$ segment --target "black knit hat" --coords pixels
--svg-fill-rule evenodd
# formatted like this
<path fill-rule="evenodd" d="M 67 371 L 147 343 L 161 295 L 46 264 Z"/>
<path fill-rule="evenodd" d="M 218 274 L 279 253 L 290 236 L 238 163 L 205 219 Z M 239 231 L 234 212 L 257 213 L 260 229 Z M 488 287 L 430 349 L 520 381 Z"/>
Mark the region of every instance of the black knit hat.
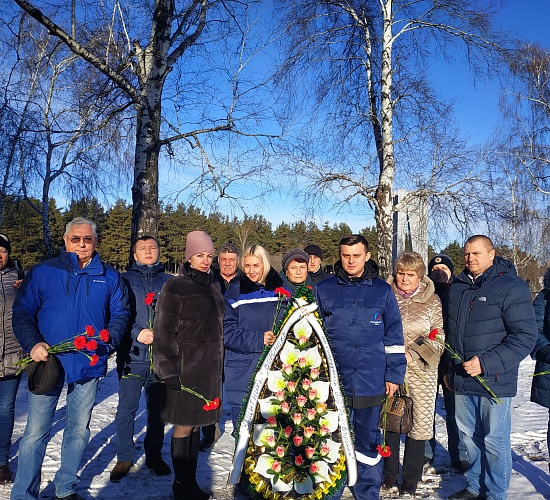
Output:
<path fill-rule="evenodd" d="M 298 248 L 295 248 L 288 251 L 284 254 L 282 258 L 282 262 L 283 270 L 286 272 L 288 265 L 294 260 L 302 260 L 307 263 L 309 259 L 309 255 L 305 251 Z"/>
<path fill-rule="evenodd" d="M 454 266 L 452 261 L 450 257 L 444 254 L 438 254 L 433 257 L 430 261 L 428 265 L 428 275 L 430 275 L 434 266 L 439 265 L 445 265 L 450 271 L 452 277 L 454 273 Z"/>
<path fill-rule="evenodd" d="M 49 393 L 56 385 L 63 371 L 62 365 L 56 356 L 50 353 L 46 361 L 32 362 L 27 366 L 26 371 L 28 382 L 28 387 L 31 392 L 36 395 L 43 395 Z"/>
<path fill-rule="evenodd" d="M 304 248 L 304 251 L 309 255 L 314 255 L 318 257 L 322 260 L 323 258 L 323 254 L 322 250 L 319 246 L 314 244 L 310 244 Z"/>
<path fill-rule="evenodd" d="M 9 255 L 11 252 L 11 244 L 9 239 L 8 236 L 4 235 L 5 234 L 0 234 L 0 247 L 6 248 Z"/>

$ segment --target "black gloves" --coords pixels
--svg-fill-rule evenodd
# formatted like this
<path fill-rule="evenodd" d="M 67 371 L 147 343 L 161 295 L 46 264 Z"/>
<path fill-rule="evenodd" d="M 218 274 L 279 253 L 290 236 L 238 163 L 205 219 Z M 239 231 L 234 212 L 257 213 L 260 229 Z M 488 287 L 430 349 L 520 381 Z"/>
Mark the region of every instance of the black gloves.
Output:
<path fill-rule="evenodd" d="M 168 389 L 176 391 L 181 391 L 181 384 L 180 380 L 178 376 L 173 376 L 164 380 L 165 387 Z"/>

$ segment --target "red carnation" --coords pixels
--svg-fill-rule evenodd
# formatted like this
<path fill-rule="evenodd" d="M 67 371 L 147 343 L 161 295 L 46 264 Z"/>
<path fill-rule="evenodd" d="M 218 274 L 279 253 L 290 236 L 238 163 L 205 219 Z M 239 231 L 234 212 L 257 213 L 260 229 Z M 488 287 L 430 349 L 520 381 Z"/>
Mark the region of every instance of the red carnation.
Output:
<path fill-rule="evenodd" d="M 433 341 L 434 339 L 435 341 L 438 334 L 439 333 L 437 328 L 430 330 L 430 332 L 428 338 Z"/>
<path fill-rule="evenodd" d="M 74 339 L 74 344 L 76 348 L 76 349 L 80 350 L 85 348 L 87 343 L 86 338 L 85 336 L 79 336 Z"/>
<path fill-rule="evenodd" d="M 220 401 L 219 398 L 216 398 L 212 401 L 213 409 L 217 409 L 220 405 Z"/>
<path fill-rule="evenodd" d="M 97 354 L 93 354 L 91 357 L 90 361 L 90 365 L 93 366 L 97 364 L 99 360 L 99 356 Z"/>
<path fill-rule="evenodd" d="M 94 340 L 89 340 L 86 345 L 86 349 L 90 351 L 95 351 L 97 348 L 97 342 Z"/>
<path fill-rule="evenodd" d="M 106 329 L 102 329 L 99 334 L 100 338 L 103 342 L 108 342 L 110 337 L 109 331 Z"/>
<path fill-rule="evenodd" d="M 93 336 L 95 332 L 95 330 L 93 326 L 87 325 L 85 328 L 85 332 L 87 335 L 88 336 Z"/>
<path fill-rule="evenodd" d="M 151 293 L 153 292 L 146 294 L 144 301 L 147 306 L 150 306 L 153 302 L 155 295 L 155 293 Z"/>
<path fill-rule="evenodd" d="M 387 457 L 388 457 L 392 454 L 391 453 L 390 447 L 384 444 L 383 445 L 379 445 L 377 446 L 377 450 L 380 456 L 384 458 Z"/>
<path fill-rule="evenodd" d="M 292 295 L 291 294 L 289 291 L 282 287 L 277 287 L 279 288 L 275 288 L 274 293 L 278 294 L 279 296 L 283 296 L 288 298 Z"/>

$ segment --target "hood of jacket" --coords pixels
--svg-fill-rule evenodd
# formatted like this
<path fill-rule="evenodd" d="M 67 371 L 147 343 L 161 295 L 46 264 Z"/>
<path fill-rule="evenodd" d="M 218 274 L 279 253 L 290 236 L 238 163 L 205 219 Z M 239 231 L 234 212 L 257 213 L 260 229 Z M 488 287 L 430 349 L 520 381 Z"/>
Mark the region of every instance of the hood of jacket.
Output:
<path fill-rule="evenodd" d="M 512 262 L 500 256 L 495 256 L 493 264 L 474 280 L 472 278 L 470 271 L 466 268 L 460 273 L 457 279 L 467 283 L 474 283 L 482 287 L 484 283 L 493 277 L 497 275 L 511 274 L 516 277 L 517 273 L 516 268 Z"/>
<path fill-rule="evenodd" d="M 339 281 L 349 282 L 350 283 L 361 282 L 367 280 L 371 280 L 379 277 L 379 266 L 370 258 L 365 264 L 364 271 L 360 277 L 349 277 L 345 271 L 340 260 L 337 261 L 334 266 L 334 271 Z"/>

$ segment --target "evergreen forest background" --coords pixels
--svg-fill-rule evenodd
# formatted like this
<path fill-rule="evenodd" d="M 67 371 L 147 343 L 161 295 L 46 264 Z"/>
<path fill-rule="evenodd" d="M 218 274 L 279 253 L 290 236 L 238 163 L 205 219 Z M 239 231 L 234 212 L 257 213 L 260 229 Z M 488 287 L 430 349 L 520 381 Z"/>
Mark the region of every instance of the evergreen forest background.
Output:
<path fill-rule="evenodd" d="M 206 213 L 196 206 L 180 204 L 175 206 L 161 204 L 159 208 L 159 221 L 158 236 L 161 253 L 160 259 L 166 266 L 167 272 L 176 273 L 182 261 L 187 233 L 194 230 L 204 230 L 210 235 L 216 248 L 227 242 L 234 243 L 241 251 L 251 244 L 260 244 L 269 251 L 273 265 L 278 271 L 281 267 L 281 259 L 284 252 L 295 247 L 303 248 L 310 243 L 318 244 L 324 252 L 323 265 L 332 265 L 338 258 L 338 243 L 342 237 L 352 234 L 351 228 L 345 223 L 329 225 L 328 221 L 320 228 L 313 222 L 297 220 L 281 223 L 275 227 L 260 214 L 240 219 L 227 216 L 219 212 Z M 126 270 L 129 262 L 132 206 L 120 199 L 107 211 L 96 198 L 85 197 L 70 202 L 67 209 L 59 209 L 54 199 L 50 200 L 49 213 L 51 228 L 51 236 L 56 248 L 63 246 L 63 236 L 66 224 L 75 217 L 82 216 L 94 220 L 98 225 L 99 241 L 97 249 L 102 259 L 120 271 Z M 12 245 L 11 258 L 18 259 L 22 268 L 26 270 L 47 257 L 40 216 L 24 199 L 10 197 L 7 201 L 0 231 L 10 238 Z M 541 278 L 545 270 L 533 256 L 523 252 L 521 256 L 523 264 L 517 273 L 530 284 L 532 292 L 541 289 Z M 429 247 L 429 258 L 438 253 L 445 253 L 453 260 L 456 275 L 462 270 L 464 265 L 461 242 L 453 241 L 443 248 Z M 377 240 L 375 227 L 365 227 L 360 232 L 369 241 L 373 259 L 377 262 Z M 497 254 L 510 258 L 511 250 L 505 246 L 497 249 Z"/>

